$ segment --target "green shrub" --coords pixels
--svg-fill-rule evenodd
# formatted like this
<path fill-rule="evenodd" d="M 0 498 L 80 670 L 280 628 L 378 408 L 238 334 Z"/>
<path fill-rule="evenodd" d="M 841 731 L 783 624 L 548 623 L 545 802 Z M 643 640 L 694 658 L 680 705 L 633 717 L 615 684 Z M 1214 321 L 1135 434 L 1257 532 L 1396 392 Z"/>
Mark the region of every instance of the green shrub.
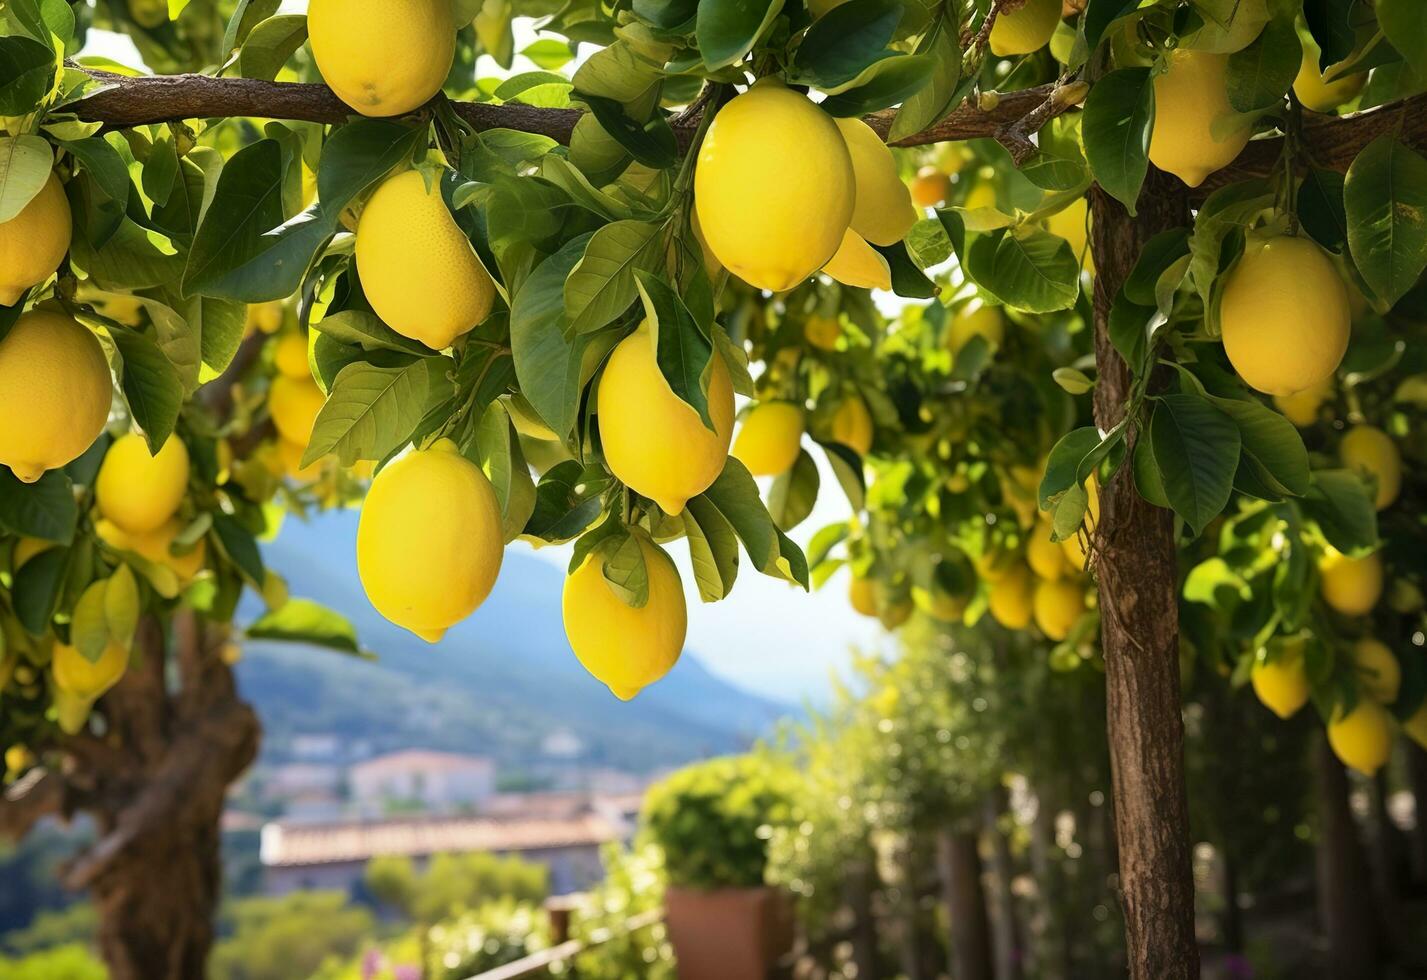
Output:
<path fill-rule="evenodd" d="M 104 967 L 87 947 L 73 943 L 12 959 L 0 956 L 0 980 L 105 980 L 107 973 Z"/>
<path fill-rule="evenodd" d="M 673 956 L 662 921 L 632 932 L 625 927 L 630 918 L 662 907 L 665 886 L 661 850 L 651 845 L 629 850 L 618 844 L 608 844 L 602 852 L 605 879 L 589 893 L 572 920 L 573 937 L 588 940 L 603 939 L 596 945 L 591 945 L 575 958 L 575 975 L 581 980 L 625 980 L 635 976 L 645 980 L 675 980 Z"/>

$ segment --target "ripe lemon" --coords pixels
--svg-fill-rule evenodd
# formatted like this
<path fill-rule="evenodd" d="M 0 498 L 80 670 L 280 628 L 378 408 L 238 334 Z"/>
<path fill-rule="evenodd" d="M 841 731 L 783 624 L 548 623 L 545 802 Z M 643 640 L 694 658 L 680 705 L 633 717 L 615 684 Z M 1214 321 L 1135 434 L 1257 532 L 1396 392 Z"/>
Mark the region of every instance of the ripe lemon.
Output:
<path fill-rule="evenodd" d="M 746 417 L 733 446 L 732 454 L 746 465 L 753 476 L 776 476 L 789 470 L 798 457 L 800 450 L 800 442 L 804 429 L 804 413 L 800 407 L 788 402 L 762 402 Z"/>
<path fill-rule="evenodd" d="M 107 420 L 112 400 L 112 382 L 107 361 L 98 340 L 89 330 L 69 316 L 45 310 L 33 310 L 20 316 L 0 344 L 0 463 L 9 466 L 17 478 L 26 483 L 36 482 L 46 470 L 62 467 L 86 451 L 101 432 Z"/>
<path fill-rule="evenodd" d="M 1022 6 L 1002 12 L 993 24 L 989 37 L 989 46 L 992 53 L 999 57 L 1027 54 L 1037 51 L 1048 43 L 1061 19 L 1062 6 L 1060 0 L 1026 0 Z"/>
<path fill-rule="evenodd" d="M 70 246 L 72 231 L 72 214 L 62 184 L 53 171 L 37 195 L 13 219 L 0 224 L 0 305 L 12 307 L 26 290 L 43 282 L 55 272 Z"/>
<path fill-rule="evenodd" d="M 958 352 L 975 336 L 981 336 L 993 347 L 998 347 L 1004 342 L 1005 320 L 1001 307 L 989 305 L 977 300 L 964 307 L 953 316 L 948 331 L 946 341 L 948 348 L 954 353 Z"/>
<path fill-rule="evenodd" d="M 1306 33 L 1301 36 L 1303 51 L 1301 66 L 1293 84 L 1293 90 L 1299 101 L 1306 107 L 1316 112 L 1329 113 L 1358 96 L 1365 86 L 1368 76 L 1366 72 L 1361 71 L 1335 77 L 1332 81 L 1325 80 L 1324 73 L 1318 69 L 1322 48 Z M 1338 66 L 1329 66 L 1329 72 L 1333 72 Z"/>
<path fill-rule="evenodd" d="M 1087 217 L 1088 213 L 1088 201 L 1083 197 L 1045 219 L 1047 230 L 1067 241 L 1077 261 L 1082 263 L 1088 271 L 1094 272 L 1093 257 L 1089 250 Z"/>
<path fill-rule="evenodd" d="M 119 681 L 127 667 L 129 659 L 129 649 L 115 642 L 108 643 L 97 661 L 91 662 L 75 647 L 56 642 L 53 649 L 51 664 L 51 674 L 56 685 L 62 690 L 77 697 L 91 701 L 101 696 Z"/>
<path fill-rule="evenodd" d="M 824 351 L 833 352 L 837 351 L 837 342 L 842 333 L 838 320 L 832 317 L 814 315 L 809 317 L 804 323 L 804 337 L 810 345 Z"/>
<path fill-rule="evenodd" d="M 1427 749 L 1427 700 L 1425 700 L 1409 718 L 1402 723 L 1403 731 L 1423 749 Z"/>
<path fill-rule="evenodd" d="M 855 203 L 849 227 L 861 237 L 872 244 L 887 246 L 902 240 L 918 219 L 909 191 L 898 175 L 896 162 L 891 151 L 871 127 L 857 117 L 843 117 L 834 120 L 846 143 L 850 156 L 854 175 Z"/>
<path fill-rule="evenodd" d="M 1053 581 L 1041 581 L 1035 587 L 1033 599 L 1033 611 L 1036 624 L 1049 639 L 1058 642 L 1066 638 L 1085 609 L 1084 588 L 1078 583 L 1067 578 Z"/>
<path fill-rule="evenodd" d="M 377 610 L 390 621 L 435 644 L 448 629 L 471 614 L 489 595 L 501 567 L 504 545 L 502 519 L 495 492 L 478 466 L 460 454 L 454 441 L 442 438 L 425 450 L 415 450 L 387 465 L 372 481 L 360 515 L 357 539 L 357 570 L 367 596 Z"/>
<path fill-rule="evenodd" d="M 1328 606 L 1345 615 L 1356 616 L 1368 614 L 1376 605 L 1382 595 L 1384 574 L 1381 558 L 1377 553 L 1360 559 L 1346 556 L 1331 549 L 1320 564 L 1320 593 Z"/>
<path fill-rule="evenodd" d="M 989 179 L 982 179 L 968 193 L 963 203 L 963 207 L 968 210 L 989 209 L 995 209 L 998 205 L 996 188 Z"/>
<path fill-rule="evenodd" d="M 301 379 L 280 375 L 273 379 L 269 393 L 268 408 L 274 424 L 282 438 L 305 447 L 310 440 L 316 419 L 325 402 L 325 397 L 311 376 Z"/>
<path fill-rule="evenodd" d="M 707 489 L 724 469 L 733 428 L 733 394 L 730 376 L 721 356 L 714 352 L 707 395 L 709 415 L 715 426 L 710 432 L 696 411 L 673 392 L 656 362 L 652 334 L 646 321 L 615 347 L 604 370 L 597 397 L 598 424 L 605 460 L 615 476 L 638 493 L 655 501 L 670 516 L 681 514 L 687 501 Z"/>
<path fill-rule="evenodd" d="M 495 296 L 494 283 L 450 213 L 434 178 L 429 191 L 421 172 L 408 171 L 385 180 L 364 207 L 358 226 L 355 256 L 363 288 L 374 311 L 390 328 L 435 350 L 442 350 L 487 318 Z"/>
<path fill-rule="evenodd" d="M 698 154 L 695 175 L 695 206 L 701 231 L 718 260 L 732 273 L 755 287 L 775 291 L 788 290 L 823 267 L 836 253 L 852 218 L 856 196 L 853 166 L 845 141 L 834 120 L 805 97 L 767 76 L 725 105 L 713 120 Z"/>
<path fill-rule="evenodd" d="M 851 580 L 849 588 L 849 601 L 855 611 L 864 616 L 871 617 L 876 617 L 878 613 L 877 608 L 876 590 L 874 582 L 870 579 L 854 575 Z"/>
<path fill-rule="evenodd" d="M 141 533 L 129 533 L 111 521 L 101 519 L 95 522 L 95 530 L 100 539 L 116 549 L 135 553 L 152 564 L 170 569 L 181 585 L 192 581 L 203 569 L 206 557 L 206 546 L 202 537 L 191 549 L 176 555 L 173 550 L 174 542 L 185 526 L 181 520 L 172 519 L 152 531 Z"/>
<path fill-rule="evenodd" d="M 950 177 L 933 166 L 925 166 L 919 169 L 911 184 L 910 193 L 914 204 L 921 208 L 935 208 L 944 205 L 951 196 L 953 186 Z"/>
<path fill-rule="evenodd" d="M 1336 268 L 1318 245 L 1306 237 L 1251 237 L 1242 258 L 1229 274 L 1222 293 L 1221 320 L 1223 348 L 1237 373 L 1252 388 L 1270 395 L 1288 395 L 1322 384 L 1333 376 L 1347 348 L 1351 324 L 1348 292 Z"/>
<path fill-rule="evenodd" d="M 1256 660 L 1251 672 L 1250 679 L 1254 692 L 1262 703 L 1281 719 L 1287 719 L 1300 710 L 1310 697 L 1310 689 L 1303 658 L 1303 646 L 1302 641 L 1286 644 L 1272 660 Z"/>
<path fill-rule="evenodd" d="M 128 433 L 116 440 L 106 452 L 95 483 L 96 504 L 101 515 L 131 534 L 142 534 L 155 530 L 175 515 L 187 489 L 189 474 L 189 455 L 185 444 L 176 436 L 170 436 L 156 455 L 151 455 L 145 439 L 134 433 Z"/>
<path fill-rule="evenodd" d="M 270 335 L 276 333 L 281 327 L 285 318 L 285 312 L 281 301 L 272 301 L 263 303 L 252 304 L 247 307 L 245 315 L 245 336 L 255 331 Z"/>
<path fill-rule="evenodd" d="M 1149 159 L 1160 169 L 1176 175 L 1190 187 L 1197 187 L 1212 173 L 1227 165 L 1243 150 L 1252 133 L 1252 117 L 1235 112 L 1228 101 L 1226 74 L 1229 55 L 1181 48 L 1170 53 L 1168 70 L 1154 78 L 1155 116 L 1149 151 Z"/>
<path fill-rule="evenodd" d="M 878 618 L 883 628 L 889 631 L 894 631 L 907 622 L 914 610 L 914 604 L 908 599 L 904 597 L 885 602 L 879 612 Z"/>
<path fill-rule="evenodd" d="M 1331 749 L 1344 764 L 1368 776 L 1373 776 L 1387 761 L 1391 750 L 1392 735 L 1389 715 L 1382 706 L 1370 698 L 1360 698 L 1352 711 L 1344 715 L 1339 708 L 1326 729 Z"/>
<path fill-rule="evenodd" d="M 824 265 L 821 271 L 840 283 L 857 288 L 891 290 L 890 267 L 886 259 L 850 228 L 844 234 L 842 243 L 831 259 Z"/>
<path fill-rule="evenodd" d="M 311 374 L 308 357 L 308 344 L 306 338 L 297 333 L 289 333 L 280 338 L 276 344 L 274 352 L 274 364 L 281 375 L 297 379 L 311 378 Z"/>
<path fill-rule="evenodd" d="M 958 623 L 962 621 L 968 602 L 966 598 L 956 596 L 940 588 L 929 588 L 914 586 L 911 591 L 912 600 L 916 607 L 925 614 L 943 623 Z"/>
<path fill-rule="evenodd" d="M 1345 466 L 1367 473 L 1376 479 L 1376 508 L 1381 511 L 1391 505 L 1397 498 L 1401 489 L 1402 473 L 1401 455 L 1393 439 L 1380 429 L 1366 425 L 1356 425 L 1345 434 L 1339 445 L 1339 454 Z"/>
<path fill-rule="evenodd" d="M 1064 550 L 1059 542 L 1051 540 L 1052 528 L 1048 522 L 1040 521 L 1030 534 L 1027 546 L 1026 559 L 1033 572 L 1041 579 L 1048 581 L 1055 581 L 1065 576 L 1071 571 Z"/>
<path fill-rule="evenodd" d="M 1293 394 L 1272 396 L 1274 405 L 1292 424 L 1299 428 L 1307 428 L 1317 423 L 1323 405 L 1333 396 L 1333 380 L 1329 379 Z"/>
<path fill-rule="evenodd" d="M 1363 692 L 1382 704 L 1390 704 L 1397 700 L 1401 684 L 1401 670 L 1399 662 L 1391 650 L 1382 642 L 1373 638 L 1364 638 L 1355 643 L 1352 650 L 1353 665 Z"/>
<path fill-rule="evenodd" d="M 865 403 L 860 396 L 853 394 L 841 401 L 834 412 L 830 424 L 832 439 L 852 449 L 860 455 L 865 456 L 872 447 L 874 432 L 873 420 Z"/>
<path fill-rule="evenodd" d="M 604 579 L 602 559 L 593 553 L 566 579 L 562 599 L 563 620 L 567 637 L 580 663 L 619 699 L 630 700 L 645 687 L 666 675 L 678 659 L 686 636 L 687 612 L 679 573 L 666 553 L 641 533 L 637 538 L 648 577 L 648 600 L 641 608 L 629 607 Z"/>
<path fill-rule="evenodd" d="M 325 82 L 344 103 L 366 116 L 397 116 L 418 108 L 438 93 L 451 69 L 454 56 L 456 27 L 450 0 L 310 0 L 307 17 L 308 32 L 314 59 Z"/>
<path fill-rule="evenodd" d="M 988 607 L 993 618 L 1004 627 L 1011 630 L 1024 630 L 1031 622 L 1036 585 L 1034 577 L 1028 568 L 1018 564 L 992 583 L 988 599 Z"/>

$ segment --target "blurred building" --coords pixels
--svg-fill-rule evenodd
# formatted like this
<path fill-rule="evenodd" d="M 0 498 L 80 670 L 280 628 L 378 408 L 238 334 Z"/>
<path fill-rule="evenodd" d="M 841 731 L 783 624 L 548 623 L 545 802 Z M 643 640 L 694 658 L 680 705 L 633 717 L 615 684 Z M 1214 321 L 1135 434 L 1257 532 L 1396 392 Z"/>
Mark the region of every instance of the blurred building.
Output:
<path fill-rule="evenodd" d="M 496 765 L 491 759 L 443 752 L 412 750 L 383 755 L 349 767 L 347 780 L 350 796 L 358 811 L 365 814 L 381 814 L 396 808 L 438 813 L 478 808 L 496 792 Z"/>

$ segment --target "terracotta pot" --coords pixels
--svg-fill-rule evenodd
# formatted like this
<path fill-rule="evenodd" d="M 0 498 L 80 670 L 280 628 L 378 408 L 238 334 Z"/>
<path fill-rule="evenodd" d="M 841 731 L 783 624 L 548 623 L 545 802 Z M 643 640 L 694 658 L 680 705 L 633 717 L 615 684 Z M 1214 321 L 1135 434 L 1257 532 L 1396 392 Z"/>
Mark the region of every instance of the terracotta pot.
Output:
<path fill-rule="evenodd" d="M 793 914 L 787 894 L 770 887 L 721 889 L 709 891 L 669 887 L 665 898 L 666 926 L 676 956 L 678 980 L 763 980 L 771 975 L 771 969 L 791 947 L 793 939 Z"/>

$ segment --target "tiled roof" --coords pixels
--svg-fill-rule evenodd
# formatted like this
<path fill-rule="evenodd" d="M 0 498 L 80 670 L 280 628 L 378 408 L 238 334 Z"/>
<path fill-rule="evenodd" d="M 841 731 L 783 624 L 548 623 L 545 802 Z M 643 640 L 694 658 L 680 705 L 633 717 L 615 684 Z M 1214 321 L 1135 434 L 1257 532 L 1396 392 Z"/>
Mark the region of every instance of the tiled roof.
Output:
<path fill-rule="evenodd" d="M 598 845 L 617 838 L 619 828 L 598 815 L 589 813 L 563 818 L 496 819 L 472 817 L 432 818 L 332 823 L 269 823 L 263 827 L 261 839 L 261 862 L 268 867 L 303 866 L 362 861 L 381 855 L 423 856 L 444 852 L 515 852 L 556 848 Z"/>

